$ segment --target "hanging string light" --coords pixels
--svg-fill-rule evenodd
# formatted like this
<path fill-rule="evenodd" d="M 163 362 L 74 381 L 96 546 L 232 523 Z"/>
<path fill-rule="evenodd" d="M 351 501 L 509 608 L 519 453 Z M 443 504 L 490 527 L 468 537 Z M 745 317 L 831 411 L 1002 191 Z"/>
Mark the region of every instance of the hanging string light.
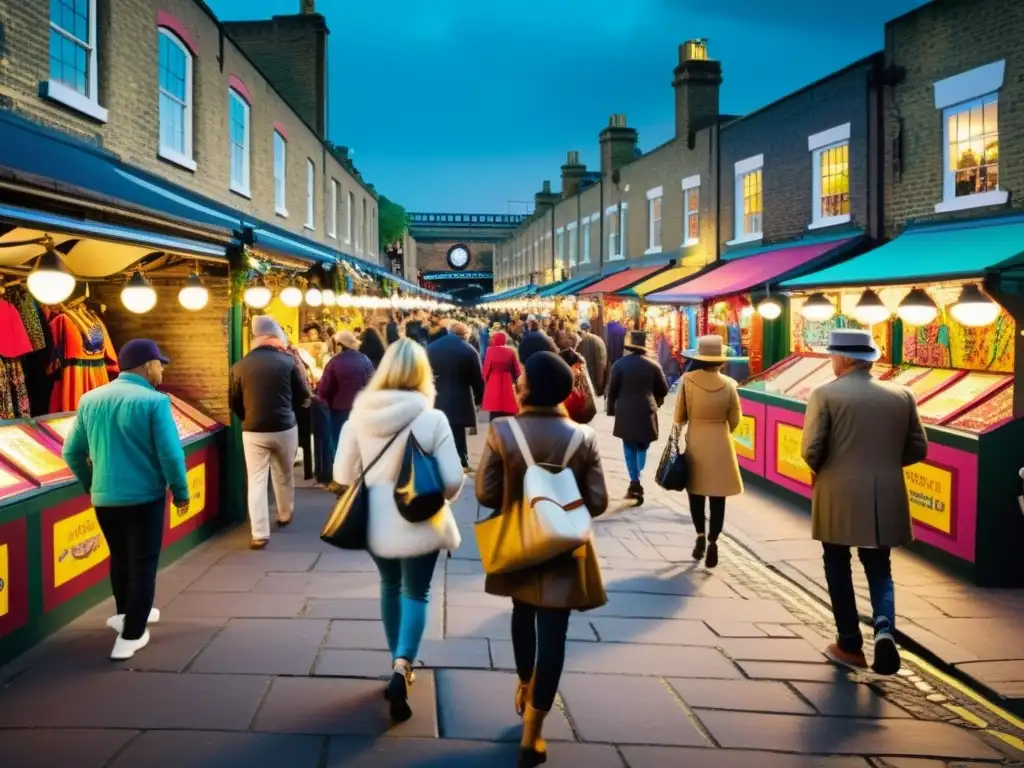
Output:
<path fill-rule="evenodd" d="M 310 284 L 305 294 L 305 302 L 311 307 L 320 307 L 323 303 L 323 295 L 321 289 L 315 284 Z"/>
<path fill-rule="evenodd" d="M 337 297 L 334 291 L 330 289 L 322 289 L 322 304 L 326 307 L 334 307 L 337 303 Z"/>
<path fill-rule="evenodd" d="M 811 295 L 806 301 L 800 309 L 800 314 L 807 320 L 813 322 L 825 322 L 832 318 L 835 314 L 836 310 L 834 305 L 820 292 Z"/>
<path fill-rule="evenodd" d="M 299 307 L 303 299 L 303 294 L 300 288 L 293 281 L 280 291 L 279 297 L 280 301 L 286 306 L 292 308 Z"/>
<path fill-rule="evenodd" d="M 64 301 L 73 293 L 76 283 L 75 278 L 66 268 L 61 255 L 54 249 L 52 240 L 46 239 L 43 243 L 46 249 L 39 258 L 34 268 L 27 278 L 27 286 L 29 291 L 38 302 L 45 305 L 51 305 L 58 304 Z"/>
<path fill-rule="evenodd" d="M 972 327 L 983 327 L 993 324 L 999 316 L 1002 310 L 1000 306 L 990 298 L 975 284 L 967 284 L 962 287 L 959 298 L 950 308 L 950 313 L 954 319 L 963 326 Z"/>
<path fill-rule="evenodd" d="M 269 288 L 265 284 L 262 277 L 258 277 L 255 281 L 247 287 L 243 295 L 243 299 L 246 305 L 254 309 L 263 309 L 268 306 L 272 298 L 272 294 Z"/>
<path fill-rule="evenodd" d="M 209 291 L 204 285 L 200 277 L 197 272 L 193 271 L 186 282 L 185 286 L 181 288 L 178 295 L 179 303 L 186 309 L 192 311 L 197 311 L 202 309 L 208 304 L 209 298 Z"/>
<path fill-rule="evenodd" d="M 927 292 L 920 288 L 914 288 L 905 296 L 898 306 L 897 313 L 903 321 L 913 326 L 926 326 L 935 320 L 938 314 L 938 308 L 934 301 Z"/>
<path fill-rule="evenodd" d="M 890 311 L 884 304 L 876 292 L 871 289 L 865 289 L 861 295 L 857 303 L 852 311 L 852 315 L 857 322 L 865 326 L 870 327 L 887 320 L 890 316 Z"/>
<path fill-rule="evenodd" d="M 157 295 L 151 283 L 139 270 L 135 270 L 123 288 L 121 294 L 122 304 L 130 311 L 136 314 L 143 314 L 152 310 L 157 301 Z"/>

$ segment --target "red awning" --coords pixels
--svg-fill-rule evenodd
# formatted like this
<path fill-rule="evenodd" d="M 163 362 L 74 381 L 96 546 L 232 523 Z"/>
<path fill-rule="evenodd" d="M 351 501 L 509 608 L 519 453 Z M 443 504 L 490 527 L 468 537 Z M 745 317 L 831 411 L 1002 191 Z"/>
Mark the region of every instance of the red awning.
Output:
<path fill-rule="evenodd" d="M 618 272 L 603 279 L 581 291 L 579 295 L 590 295 L 612 293 L 629 287 L 645 279 L 666 266 L 662 264 L 658 265 L 631 268 Z"/>
<path fill-rule="evenodd" d="M 648 302 L 675 303 L 698 303 L 704 299 L 728 296 L 743 293 L 776 281 L 781 277 L 807 264 L 829 252 L 849 244 L 855 237 L 776 249 L 726 261 L 719 266 L 678 284 L 669 290 L 649 294 L 645 297 Z"/>

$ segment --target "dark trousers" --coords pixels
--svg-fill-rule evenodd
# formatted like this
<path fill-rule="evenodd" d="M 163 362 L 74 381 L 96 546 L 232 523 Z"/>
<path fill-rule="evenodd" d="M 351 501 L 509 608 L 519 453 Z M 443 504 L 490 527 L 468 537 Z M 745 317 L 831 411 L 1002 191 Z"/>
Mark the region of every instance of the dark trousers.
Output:
<path fill-rule="evenodd" d="M 461 461 L 464 468 L 469 466 L 467 434 L 467 427 L 463 425 L 451 425 L 455 446 Z"/>
<path fill-rule="evenodd" d="M 165 499 L 129 506 L 95 508 L 99 524 L 110 551 L 110 579 L 117 613 L 125 616 L 122 637 L 128 640 L 138 639 L 144 633 L 154 601 L 156 580 L 164 530 L 164 517 Z"/>
<path fill-rule="evenodd" d="M 862 649 L 863 643 L 852 575 L 851 559 L 851 546 L 823 543 L 824 568 L 837 632 L 837 642 L 842 650 L 855 653 Z M 857 553 L 865 572 L 872 606 L 875 633 L 884 629 L 891 631 L 895 628 L 895 609 L 894 586 L 891 573 L 891 550 L 887 548 L 872 549 L 858 548 Z"/>
<path fill-rule="evenodd" d="M 489 421 L 493 422 L 495 419 L 505 417 L 510 417 L 514 415 L 510 413 L 498 412 L 491 411 L 489 415 Z"/>
<path fill-rule="evenodd" d="M 566 642 L 570 613 L 569 609 L 540 608 L 513 599 L 511 629 L 513 648 L 518 677 L 524 684 L 534 678 L 534 687 L 531 705 L 536 709 L 549 712 L 553 705 L 564 666 Z"/>
<path fill-rule="evenodd" d="M 303 461 L 303 478 L 307 480 L 314 478 L 314 457 L 311 443 L 312 431 L 312 407 L 296 409 L 296 416 L 299 438 L 299 444 L 302 451 Z"/>
<path fill-rule="evenodd" d="M 710 541 L 716 541 L 723 529 L 726 499 L 722 497 L 707 497 L 688 492 L 689 505 L 694 526 L 698 534 L 704 534 L 706 530 L 705 501 L 709 501 L 710 509 L 710 530 L 708 537 Z"/>
<path fill-rule="evenodd" d="M 330 410 L 324 402 L 314 399 L 310 409 L 315 452 L 314 457 L 314 464 L 316 480 L 321 483 L 328 483 L 332 480 L 334 459 L 336 451 L 336 441 L 333 434 Z"/>

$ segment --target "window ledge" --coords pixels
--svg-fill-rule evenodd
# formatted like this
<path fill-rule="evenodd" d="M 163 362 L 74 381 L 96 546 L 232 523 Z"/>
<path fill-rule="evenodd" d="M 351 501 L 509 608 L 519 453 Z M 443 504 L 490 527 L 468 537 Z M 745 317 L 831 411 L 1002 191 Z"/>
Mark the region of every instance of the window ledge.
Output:
<path fill-rule="evenodd" d="M 315 226 L 308 223 L 304 223 L 303 225 L 303 229 L 309 231 L 315 231 Z"/>
<path fill-rule="evenodd" d="M 681 244 L 681 248 L 686 248 L 694 246 L 699 243 L 699 239 L 687 239 Z"/>
<path fill-rule="evenodd" d="M 609 257 L 609 261 L 615 261 L 622 260 L 624 259 L 624 255 L 620 253 L 618 254 L 614 254 L 610 256 Z"/>
<path fill-rule="evenodd" d="M 162 159 L 168 162 L 183 168 L 194 173 L 197 169 L 197 165 L 194 160 L 172 149 L 161 147 L 158 151 L 158 156 Z"/>
<path fill-rule="evenodd" d="M 87 116 L 103 124 L 108 123 L 108 110 L 100 106 L 97 102 L 54 80 L 50 80 L 40 83 L 40 96 L 58 102 Z"/>
<path fill-rule="evenodd" d="M 649 255 L 662 253 L 662 246 L 654 246 L 649 248 L 645 250 L 644 254 Z"/>
<path fill-rule="evenodd" d="M 808 227 L 809 230 L 819 229 L 837 225 L 849 223 L 852 217 L 848 214 L 827 218 L 814 220 Z"/>
<path fill-rule="evenodd" d="M 727 242 L 726 245 L 729 246 L 744 244 L 754 242 L 760 242 L 763 238 L 763 233 L 759 233 L 752 235 L 743 235 Z"/>
<path fill-rule="evenodd" d="M 328 233 L 327 236 L 331 239 L 337 239 L 337 237 L 336 233 Z"/>
<path fill-rule="evenodd" d="M 963 196 L 945 200 L 935 206 L 935 213 L 941 213 L 952 212 L 1004 204 L 1008 201 L 1009 195 L 1008 190 L 992 190 L 992 191 Z"/>
<path fill-rule="evenodd" d="M 231 192 L 238 195 L 250 200 L 252 199 L 250 190 L 248 188 L 244 188 L 231 182 L 229 188 Z"/>
<path fill-rule="evenodd" d="M 275 214 L 283 218 L 288 218 L 289 214 L 288 210 L 285 208 L 279 207 L 275 209 Z"/>

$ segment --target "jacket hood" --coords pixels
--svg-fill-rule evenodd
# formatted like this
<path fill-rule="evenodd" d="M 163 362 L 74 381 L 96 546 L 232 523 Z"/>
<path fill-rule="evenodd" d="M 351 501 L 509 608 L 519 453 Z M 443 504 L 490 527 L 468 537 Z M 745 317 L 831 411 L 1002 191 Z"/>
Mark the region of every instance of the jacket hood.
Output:
<path fill-rule="evenodd" d="M 400 390 L 362 391 L 355 399 L 350 418 L 356 425 L 360 433 L 376 436 L 390 436 L 410 425 L 421 414 L 433 407 L 428 398 L 419 392 Z"/>
<path fill-rule="evenodd" d="M 507 335 L 503 332 L 496 332 L 491 336 L 490 340 L 492 345 L 497 346 L 505 346 L 507 342 Z"/>
<path fill-rule="evenodd" d="M 694 385 L 703 390 L 709 392 L 717 392 L 727 386 L 727 380 L 725 376 L 718 371 L 706 370 L 698 370 L 686 375 Z"/>

